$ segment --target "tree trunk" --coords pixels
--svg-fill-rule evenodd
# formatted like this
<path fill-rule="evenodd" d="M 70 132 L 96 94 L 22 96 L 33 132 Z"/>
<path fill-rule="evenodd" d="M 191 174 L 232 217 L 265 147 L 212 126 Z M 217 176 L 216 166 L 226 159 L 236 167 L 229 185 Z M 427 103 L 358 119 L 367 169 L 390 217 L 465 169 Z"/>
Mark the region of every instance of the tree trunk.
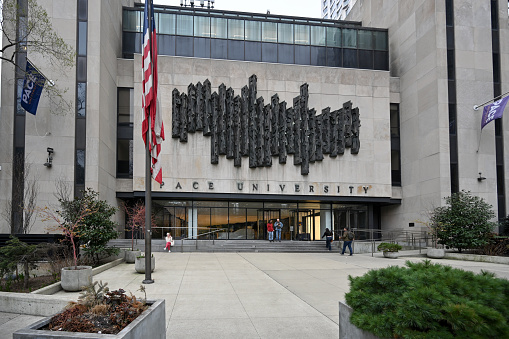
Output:
<path fill-rule="evenodd" d="M 29 265 L 28 261 L 25 261 L 23 265 L 24 267 L 24 281 L 23 285 L 26 290 L 28 288 L 29 276 Z"/>

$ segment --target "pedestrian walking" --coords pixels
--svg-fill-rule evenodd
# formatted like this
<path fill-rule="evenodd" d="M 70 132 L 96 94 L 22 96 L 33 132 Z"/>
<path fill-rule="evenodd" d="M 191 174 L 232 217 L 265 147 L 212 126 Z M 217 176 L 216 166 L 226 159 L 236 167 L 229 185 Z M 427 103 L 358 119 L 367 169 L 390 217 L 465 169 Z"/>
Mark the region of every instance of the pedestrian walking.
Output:
<path fill-rule="evenodd" d="M 278 218 L 274 225 L 274 226 L 276 233 L 276 241 L 282 242 L 281 241 L 281 232 L 283 227 L 283 223 Z"/>
<path fill-rule="evenodd" d="M 326 238 L 326 249 L 327 247 L 329 251 L 331 251 L 332 235 L 332 233 L 327 227 L 324 233 L 321 238 L 327 237 Z"/>
<path fill-rule="evenodd" d="M 274 229 L 273 221 L 271 220 L 268 221 L 267 226 L 268 238 L 270 242 L 273 242 L 273 238 L 274 234 L 273 235 Z"/>
<path fill-rule="evenodd" d="M 342 238 L 344 242 L 343 245 L 343 247 L 341 255 L 344 255 L 346 248 L 347 247 L 348 247 L 350 252 L 350 256 L 354 255 L 353 254 L 352 248 L 351 245 L 355 237 L 353 233 L 347 230 L 349 229 L 345 228 L 344 227 L 344 232 Z"/>

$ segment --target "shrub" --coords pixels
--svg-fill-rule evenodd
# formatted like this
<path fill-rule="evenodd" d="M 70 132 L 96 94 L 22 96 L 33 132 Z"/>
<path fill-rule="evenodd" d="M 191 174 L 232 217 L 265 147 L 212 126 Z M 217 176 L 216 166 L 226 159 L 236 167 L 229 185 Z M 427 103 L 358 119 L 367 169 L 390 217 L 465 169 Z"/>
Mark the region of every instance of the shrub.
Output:
<path fill-rule="evenodd" d="M 349 276 L 351 287 L 350 292 L 345 295 L 346 303 L 354 309 L 350 320 L 353 324 L 380 337 L 391 338 L 509 338 L 509 280 L 495 278 L 494 274 L 485 272 L 476 274 L 438 264 L 433 264 L 428 260 L 418 263 L 406 262 L 406 267 L 393 266 L 377 270 L 373 270 L 360 277 Z"/>
<path fill-rule="evenodd" d="M 402 246 L 398 244 L 394 243 L 388 243 L 382 242 L 384 243 L 380 243 L 377 248 L 379 250 L 377 251 L 390 252 L 397 252 L 402 249 Z"/>
<path fill-rule="evenodd" d="M 439 207 L 435 208 L 431 213 L 430 220 L 435 229 L 439 244 L 443 244 L 451 248 L 456 248 L 460 252 L 465 249 L 481 247 L 487 244 L 489 234 L 493 231 L 495 224 L 490 221 L 495 215 L 490 204 L 486 203 L 482 198 L 471 195 L 471 193 L 466 191 L 462 191 L 445 198 L 447 206 Z"/>

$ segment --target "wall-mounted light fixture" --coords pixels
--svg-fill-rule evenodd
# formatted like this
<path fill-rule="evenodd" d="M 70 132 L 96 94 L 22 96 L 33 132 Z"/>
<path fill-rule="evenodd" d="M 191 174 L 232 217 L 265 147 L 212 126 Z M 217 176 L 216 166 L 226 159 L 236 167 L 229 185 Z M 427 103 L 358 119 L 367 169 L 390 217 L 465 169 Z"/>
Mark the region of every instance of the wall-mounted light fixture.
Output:
<path fill-rule="evenodd" d="M 47 161 L 44 165 L 45 166 L 49 168 L 53 167 L 52 166 L 52 155 L 54 152 L 53 148 L 49 147 L 47 149 L 48 154 Z"/>
<path fill-rule="evenodd" d="M 479 177 L 476 179 L 480 182 L 481 182 L 487 178 L 482 176 L 482 172 L 479 172 Z"/>

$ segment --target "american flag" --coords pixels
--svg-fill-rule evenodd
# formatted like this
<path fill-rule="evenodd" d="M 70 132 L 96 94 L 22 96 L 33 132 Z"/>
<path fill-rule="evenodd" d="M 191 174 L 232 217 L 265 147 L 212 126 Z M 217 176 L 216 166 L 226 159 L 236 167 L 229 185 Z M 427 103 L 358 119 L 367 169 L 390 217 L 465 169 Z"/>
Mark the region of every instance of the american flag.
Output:
<path fill-rule="evenodd" d="M 149 17 L 148 4 L 153 0 L 146 0 L 144 10 L 143 48 L 142 62 L 143 76 L 142 84 L 143 90 L 143 95 L 142 99 L 143 107 L 142 136 L 146 146 L 147 139 L 148 122 L 150 118 L 151 136 L 149 143 L 149 148 L 152 162 L 151 167 L 152 178 L 162 185 L 162 171 L 160 158 L 161 144 L 164 139 L 164 129 L 161 112 L 157 104 L 157 92 L 158 88 L 157 69 L 157 49 L 156 28 L 154 18 L 153 4 L 150 7 L 150 19 L 152 23 L 152 32 L 149 31 Z"/>

